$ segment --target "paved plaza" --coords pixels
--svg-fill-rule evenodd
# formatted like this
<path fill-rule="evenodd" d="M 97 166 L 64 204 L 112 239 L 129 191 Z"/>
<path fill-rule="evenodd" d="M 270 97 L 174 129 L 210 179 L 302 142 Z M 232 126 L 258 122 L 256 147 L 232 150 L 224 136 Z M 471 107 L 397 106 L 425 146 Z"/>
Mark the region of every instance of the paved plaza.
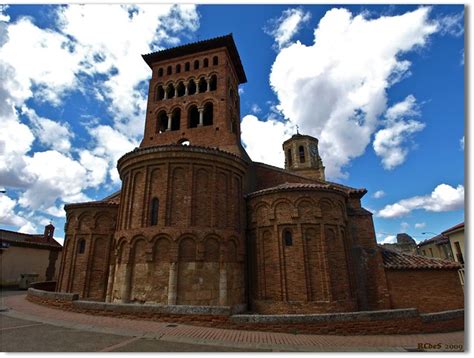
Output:
<path fill-rule="evenodd" d="M 345 336 L 292 334 L 231 330 L 152 321 L 119 318 L 62 311 L 39 305 L 26 301 L 26 291 L 4 291 L 1 298 L 0 315 L 0 349 L 5 352 L 99 352 L 103 351 L 128 352 L 190 352 L 287 351 L 313 351 L 317 352 L 332 351 L 418 351 L 420 343 L 433 345 L 435 350 L 446 351 L 464 345 L 464 332 L 456 332 L 433 334 L 401 335 Z"/>

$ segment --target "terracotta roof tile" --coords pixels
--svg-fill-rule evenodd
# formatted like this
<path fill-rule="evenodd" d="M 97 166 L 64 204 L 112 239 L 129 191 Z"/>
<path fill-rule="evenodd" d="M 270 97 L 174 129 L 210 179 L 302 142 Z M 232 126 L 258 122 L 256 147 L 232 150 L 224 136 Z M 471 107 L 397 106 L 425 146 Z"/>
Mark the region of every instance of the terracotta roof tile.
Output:
<path fill-rule="evenodd" d="M 43 246 L 61 247 L 63 246 L 53 238 L 52 241 L 48 241 L 43 235 L 39 234 L 28 234 L 16 232 L 8 230 L 0 229 L 0 240 L 7 242 L 16 242 L 26 244 L 26 243 Z"/>
<path fill-rule="evenodd" d="M 417 255 L 413 255 L 402 253 L 383 247 L 379 245 L 378 247 L 382 255 L 383 259 L 384 267 L 388 269 L 460 269 L 461 265 L 457 262 L 445 260 L 434 258 L 430 258 L 422 256 Z"/>
<path fill-rule="evenodd" d="M 344 193 L 346 192 L 330 184 L 321 184 L 313 183 L 315 184 L 303 183 L 289 183 L 287 182 L 273 187 L 267 188 L 250 193 L 246 196 L 252 196 L 269 193 L 274 192 L 289 190 L 309 190 L 313 189 L 334 190 L 339 191 Z"/>
<path fill-rule="evenodd" d="M 464 228 L 464 222 L 463 222 L 461 223 L 460 223 L 442 232 L 442 234 L 446 235 L 446 234 L 459 229 Z"/>

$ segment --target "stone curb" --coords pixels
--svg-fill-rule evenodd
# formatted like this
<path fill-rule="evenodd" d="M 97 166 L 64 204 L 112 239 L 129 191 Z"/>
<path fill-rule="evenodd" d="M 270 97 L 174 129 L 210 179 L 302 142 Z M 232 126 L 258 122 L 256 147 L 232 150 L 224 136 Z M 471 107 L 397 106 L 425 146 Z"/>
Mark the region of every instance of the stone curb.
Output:
<path fill-rule="evenodd" d="M 78 294 L 68 293 L 63 293 L 46 291 L 33 288 L 29 288 L 28 291 L 28 295 L 56 300 L 71 301 L 73 301 L 78 300 L 79 296 Z"/>
<path fill-rule="evenodd" d="M 131 304 L 109 303 L 86 301 L 77 300 L 73 302 L 73 308 L 92 310 L 111 311 L 119 313 L 156 313 L 182 315 L 202 315 L 225 316 L 229 316 L 231 313 L 231 308 L 227 306 L 191 306 L 179 305 L 175 306 L 169 305 Z"/>
<path fill-rule="evenodd" d="M 231 316 L 231 320 L 236 323 L 309 323 L 316 322 L 339 321 L 357 321 L 368 320 L 370 321 L 392 319 L 417 317 L 419 314 L 417 309 L 413 308 L 407 309 L 397 309 L 389 310 L 367 311 L 344 313 L 312 314 L 278 315 L 235 315 Z"/>
<path fill-rule="evenodd" d="M 441 311 L 443 312 L 430 313 L 420 314 L 420 316 L 423 322 L 427 323 L 428 322 L 432 322 L 448 320 L 461 317 L 464 317 L 464 309 L 457 309 L 459 310 Z"/>

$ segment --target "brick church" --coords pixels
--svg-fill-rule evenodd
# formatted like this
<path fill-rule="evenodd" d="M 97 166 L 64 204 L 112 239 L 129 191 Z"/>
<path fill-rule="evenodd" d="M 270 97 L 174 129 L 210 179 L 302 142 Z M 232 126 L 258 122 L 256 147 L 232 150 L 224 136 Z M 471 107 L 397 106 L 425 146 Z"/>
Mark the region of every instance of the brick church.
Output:
<path fill-rule="evenodd" d="M 121 157 L 117 165 L 122 183 L 120 191 L 102 200 L 66 205 L 65 242 L 57 291 L 78 293 L 82 299 L 118 303 L 230 307 L 233 312 L 248 311 L 259 313 L 312 313 L 362 311 L 416 306 L 424 311 L 463 308 L 462 288 L 457 281 L 457 264 L 427 258 L 414 260 L 404 254 L 383 251 L 377 246 L 371 213 L 361 206 L 361 199 L 366 193 L 365 189 L 353 188 L 327 181 L 316 138 L 297 133 L 283 143 L 285 169 L 252 161 L 241 144 L 239 86 L 247 80 L 232 34 L 148 54 L 143 56 L 151 71 L 143 141 L 139 147 Z M 437 283 L 422 288 L 426 278 L 435 274 L 441 291 L 450 291 L 443 301 L 434 299 Z M 411 294 L 414 300 L 406 302 Z"/>

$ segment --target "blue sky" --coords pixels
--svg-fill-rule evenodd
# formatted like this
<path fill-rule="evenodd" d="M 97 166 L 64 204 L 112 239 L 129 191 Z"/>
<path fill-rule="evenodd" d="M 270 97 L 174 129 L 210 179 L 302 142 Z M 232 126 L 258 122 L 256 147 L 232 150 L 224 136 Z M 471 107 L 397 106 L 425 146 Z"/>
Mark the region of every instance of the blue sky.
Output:
<path fill-rule="evenodd" d="M 242 139 L 252 159 L 283 167 L 282 142 L 295 132 L 296 125 L 305 133 L 318 137 L 328 180 L 368 189 L 362 204 L 373 212 L 378 242 L 390 242 L 398 232 L 407 232 L 418 241 L 431 236 L 420 234 L 427 231 L 438 233 L 464 220 L 464 6 L 448 6 L 300 5 L 196 5 L 180 6 L 160 5 L 132 6 L 104 5 L 68 6 L 12 5 L 0 8 L 0 133 L 0 187 L 8 191 L 0 196 L 0 228 L 42 233 L 42 227 L 52 219 L 57 229 L 56 237 L 63 238 L 64 203 L 100 199 L 119 189 L 120 183 L 115 166 L 117 158 L 138 145 L 142 136 L 149 69 L 139 55 L 185 43 L 233 33 L 249 81 L 240 88 Z"/>

